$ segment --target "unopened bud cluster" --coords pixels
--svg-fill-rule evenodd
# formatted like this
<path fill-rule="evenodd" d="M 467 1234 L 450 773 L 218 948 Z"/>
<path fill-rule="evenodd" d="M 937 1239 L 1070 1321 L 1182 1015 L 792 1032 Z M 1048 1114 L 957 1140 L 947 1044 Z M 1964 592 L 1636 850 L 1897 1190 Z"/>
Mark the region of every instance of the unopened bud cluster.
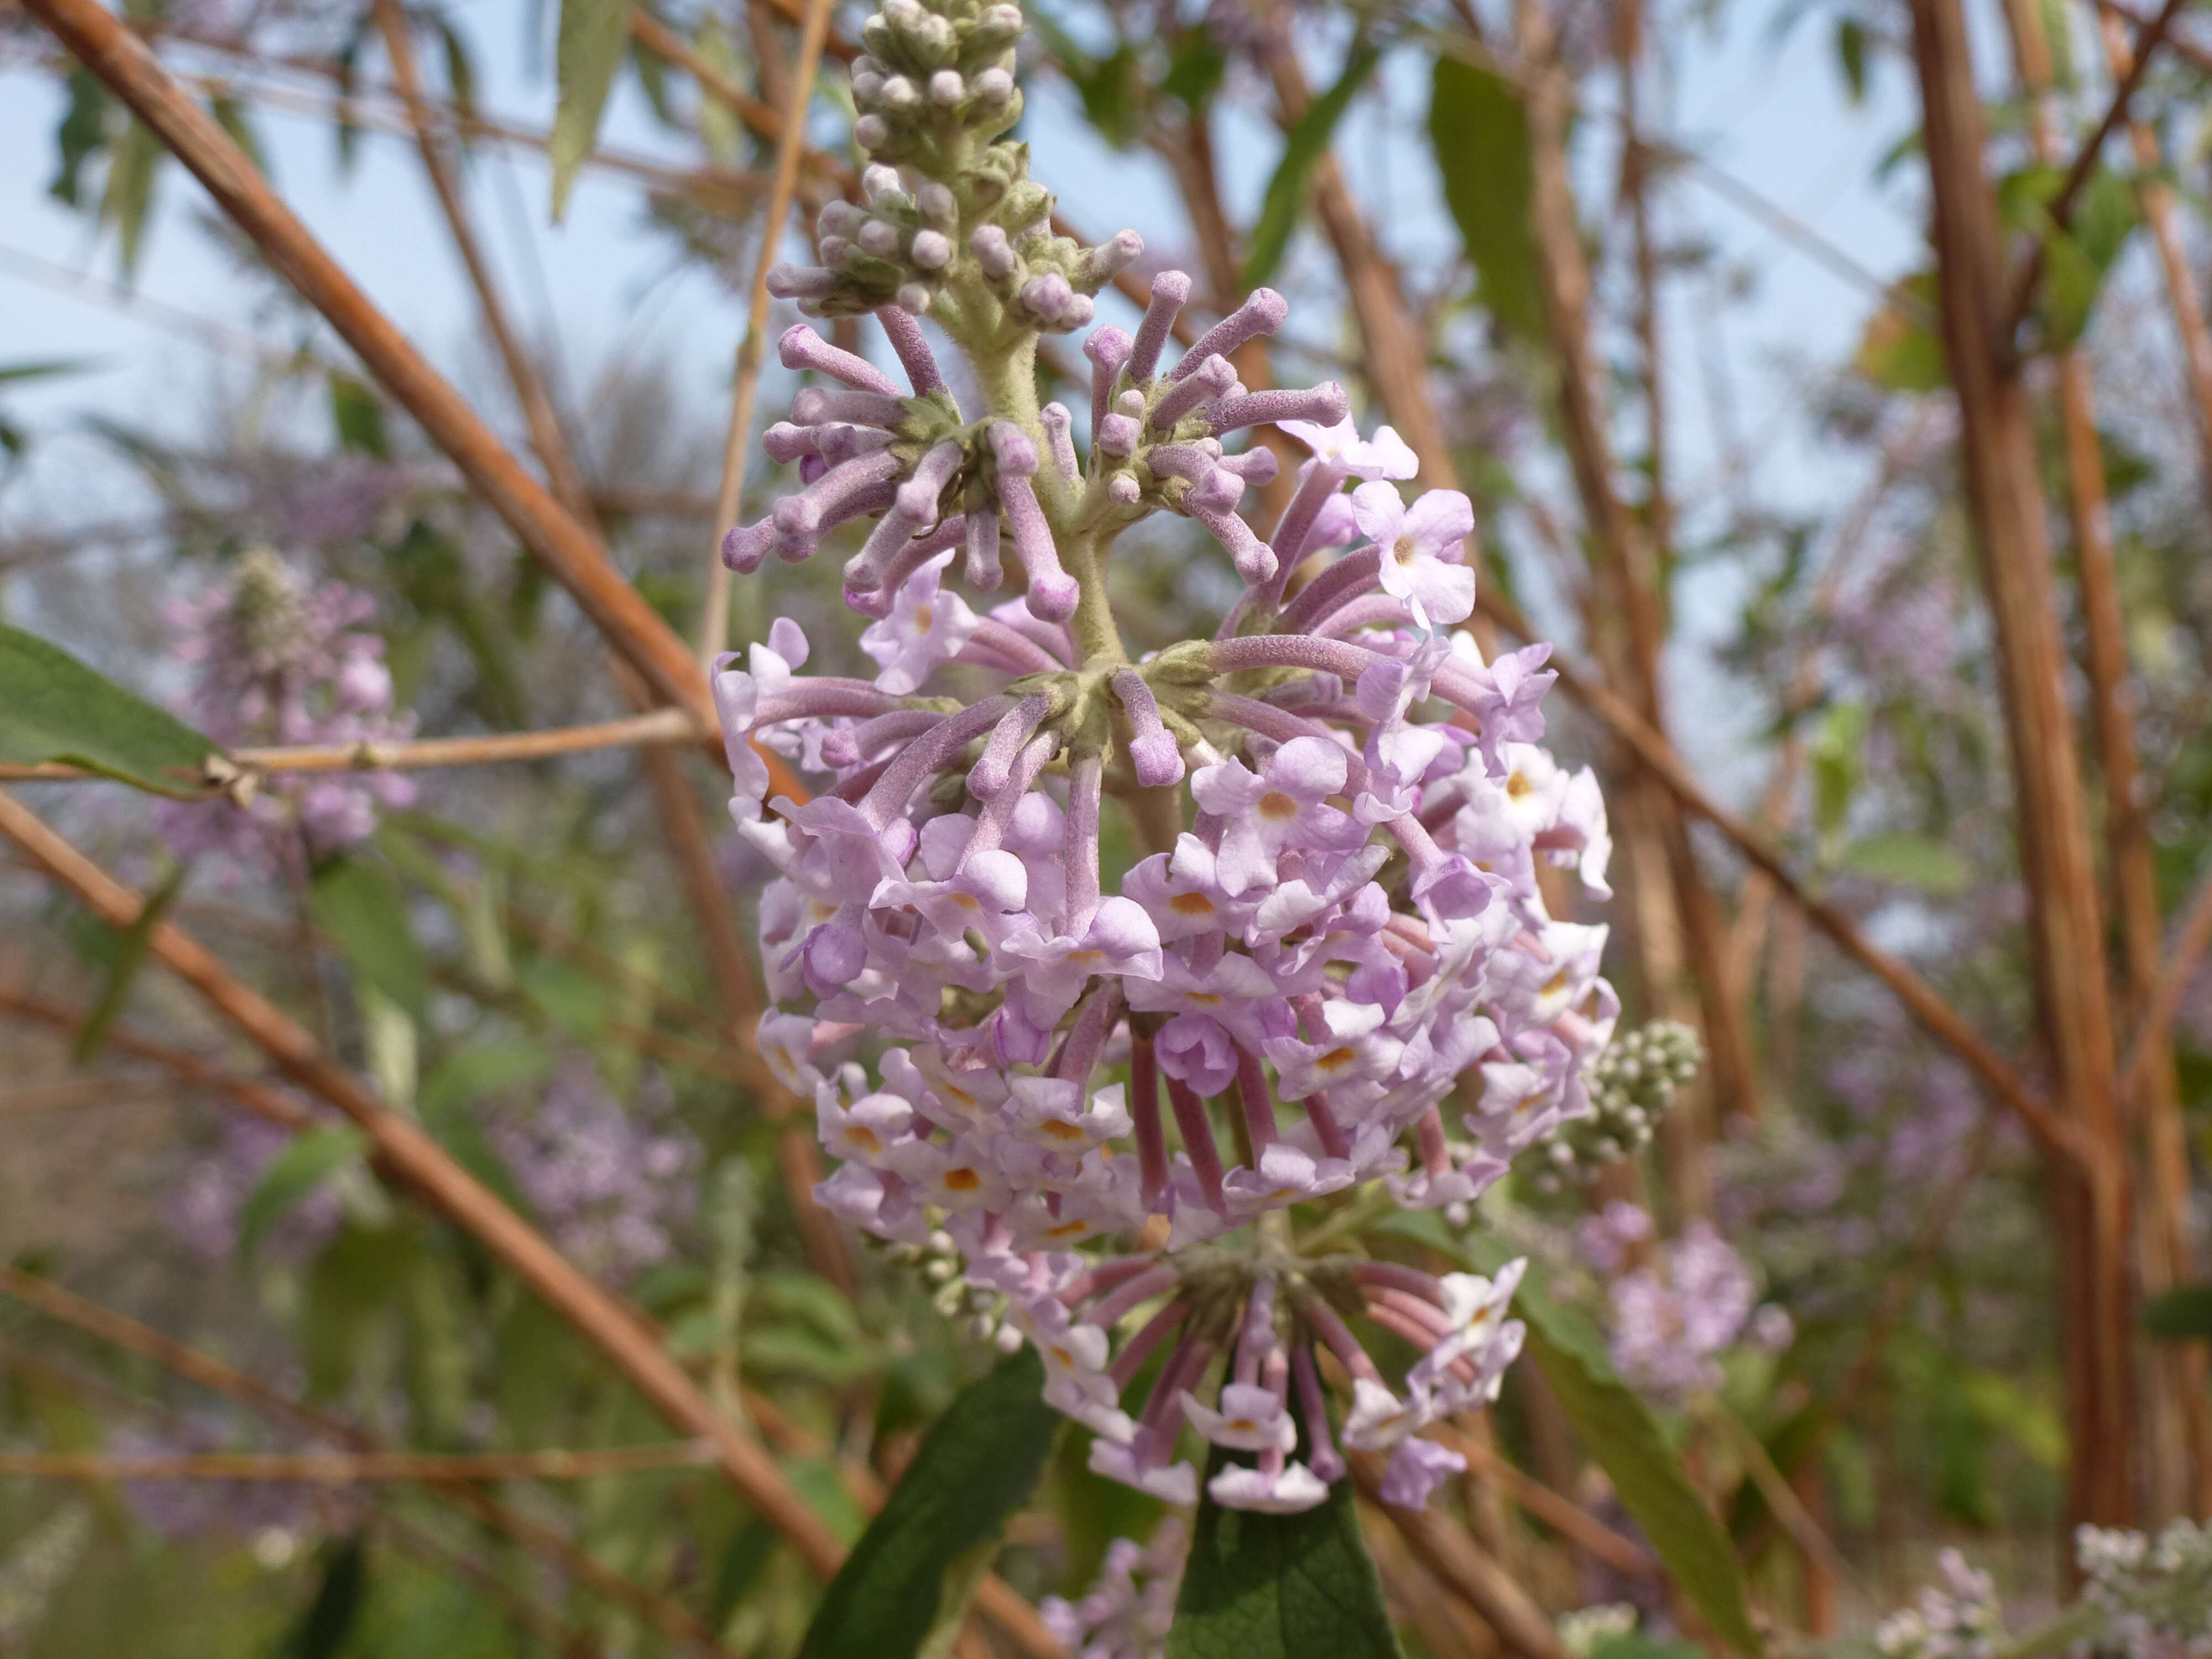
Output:
<path fill-rule="evenodd" d="M 1019 118 L 1023 100 L 1012 73 L 1024 16 L 1015 5 L 894 0 L 863 27 L 866 52 L 852 65 L 856 142 L 872 161 L 861 177 L 865 205 L 840 201 L 827 204 L 818 218 L 818 267 L 779 266 L 770 277 L 772 289 L 815 315 L 854 315 L 893 304 L 916 316 L 929 311 L 960 268 L 1029 326 L 1054 333 L 1080 328 L 1092 320 L 1094 295 L 1141 252 L 1142 240 L 1128 231 L 1093 249 L 1052 231 L 1050 195 L 1028 176 L 1027 146 L 1000 138 Z"/>
<path fill-rule="evenodd" d="M 1677 1021 L 1658 1019 L 1619 1036 L 1596 1060 L 1587 1076 L 1589 1112 L 1559 1124 L 1543 1152 L 1547 1164 L 1533 1176 L 1538 1189 L 1549 1192 L 1589 1182 L 1601 1167 L 1631 1158 L 1650 1143 L 1657 1123 L 1673 1104 L 1680 1091 L 1693 1080 L 1705 1058 L 1701 1042 L 1694 1028 Z"/>
<path fill-rule="evenodd" d="M 895 1241 L 884 1250 L 885 1260 L 915 1273 L 931 1290 L 933 1310 L 942 1317 L 957 1322 L 963 1334 L 979 1343 L 990 1345 L 1008 1354 L 1018 1351 L 1024 1340 L 1019 1330 L 1005 1322 L 1006 1297 L 987 1285 L 965 1281 L 966 1262 L 951 1236 L 941 1230 L 933 1231 L 924 1241 Z"/>
<path fill-rule="evenodd" d="M 2081 1645 L 2100 1654 L 2124 1654 L 2128 1659 L 2204 1659 L 2212 1653 L 2212 1527 L 2182 1518 L 2172 1522 L 2154 1539 L 2138 1532 L 2082 1526 L 2076 1532 L 2076 1563 L 2085 1577 L 2081 1601 L 2105 1615 L 2100 1631 Z"/>

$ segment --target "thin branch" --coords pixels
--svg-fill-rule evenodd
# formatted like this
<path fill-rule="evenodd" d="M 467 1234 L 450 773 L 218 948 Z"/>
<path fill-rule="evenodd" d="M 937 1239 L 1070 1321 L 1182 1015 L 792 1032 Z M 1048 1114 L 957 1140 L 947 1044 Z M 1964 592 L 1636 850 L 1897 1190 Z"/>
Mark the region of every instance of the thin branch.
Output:
<path fill-rule="evenodd" d="M 2197 970 L 2212 944 L 2212 873 L 2207 873 L 2193 896 L 2171 954 L 2145 1000 L 2142 1018 L 2127 1054 L 2120 1086 L 2124 1097 L 2141 1089 L 2165 1052 L 2168 1030 Z"/>
<path fill-rule="evenodd" d="M 348 1421 L 302 1403 L 238 1370 L 53 1283 L 0 1262 L 0 1290 L 51 1317 L 135 1354 L 209 1391 L 360 1455 L 381 1451 L 375 1439 Z M 537 1554 L 605 1599 L 636 1614 L 660 1633 L 720 1659 L 732 1659 L 729 1651 L 684 1607 L 611 1570 L 541 1522 L 532 1520 L 474 1486 L 447 1481 L 429 1483 L 429 1490 L 492 1530 Z"/>
<path fill-rule="evenodd" d="M 1497 1634 L 1503 1647 L 1525 1659 L 1569 1659 L 1568 1652 L 1551 1620 L 1512 1576 L 1474 1542 L 1464 1529 L 1430 1510 L 1407 1510 L 1380 1501 L 1382 1461 L 1377 1453 L 1355 1452 L 1351 1456 L 1352 1472 L 1362 1496 L 1389 1520 L 1419 1560 L 1438 1581 L 1480 1615 Z"/>
<path fill-rule="evenodd" d="M 319 1118 L 291 1095 L 270 1083 L 232 1073 L 196 1054 L 145 1039 L 122 1027 L 111 1028 L 105 1040 L 105 1048 L 155 1064 L 191 1085 L 229 1097 L 238 1105 L 279 1127 L 295 1133 L 317 1126 Z M 82 1027 L 85 1012 L 56 1004 L 9 985 L 0 983 L 0 1009 L 68 1033 Z"/>
<path fill-rule="evenodd" d="M 26 250 L 0 244 L 0 268 L 15 276 L 110 307 L 188 337 L 214 353 L 259 362 L 280 370 L 309 365 L 327 373 L 333 366 L 306 347 L 284 347 L 216 319 L 206 318 Z"/>
<path fill-rule="evenodd" d="M 474 1237 L 612 1362 L 674 1428 L 714 1443 L 724 1472 L 819 1576 L 828 1577 L 843 1559 L 844 1547 L 754 1441 L 715 1410 L 684 1368 L 646 1335 L 641 1315 L 579 1272 L 414 1122 L 384 1108 L 351 1075 L 329 1060 L 307 1034 L 173 923 L 162 922 L 149 937 L 149 951 L 194 988 L 295 1081 L 327 1101 L 368 1133 L 375 1156 L 437 1212 Z M 0 830 L 112 926 L 129 927 L 143 903 L 3 792 L 0 792 Z M 1060 1647 L 1033 1607 L 996 1578 L 986 1578 L 977 1602 L 1024 1652 L 1040 1659 L 1059 1659 Z"/>
<path fill-rule="evenodd" d="M 696 726 L 684 710 L 664 708 L 637 716 L 568 728 L 391 743 L 363 741 L 352 744 L 238 750 L 226 757 L 210 757 L 210 764 L 226 770 L 222 781 L 210 780 L 210 790 L 231 783 L 239 773 L 280 775 L 360 771 L 415 770 L 525 762 L 632 746 L 685 744 L 697 741 Z M 60 763 L 33 765 L 0 763 L 0 781 L 108 781 L 105 775 Z"/>
<path fill-rule="evenodd" d="M 2102 1158 L 2101 1151 L 2071 1122 L 2055 1115 L 2021 1074 L 1912 969 L 1872 943 L 1850 916 L 1812 894 L 1756 827 L 1711 799 L 1668 743 L 1634 708 L 1584 670 L 1556 653 L 1546 665 L 1558 673 L 1560 684 L 1630 750 L 1686 809 L 1710 822 L 1844 952 L 1884 982 L 1933 1035 L 1954 1051 L 2046 1146 L 2089 1168 Z M 1477 602 L 1502 629 L 1526 641 L 1534 637 L 1528 623 L 1510 600 L 1485 592 Z"/>
<path fill-rule="evenodd" d="M 94 0 L 22 0 L 26 6 L 185 163 L 292 285 L 330 321 L 371 371 L 413 416 L 620 651 L 668 702 L 697 711 L 704 730 L 711 716 L 705 685 L 686 645 L 607 558 L 594 537 L 526 471 L 452 386 L 380 312 L 274 191 L 233 138 L 116 16 Z"/>
<path fill-rule="evenodd" d="M 265 1053 L 292 1080 L 331 1103 L 367 1133 L 376 1152 L 435 1210 L 482 1243 L 616 1365 L 676 1429 L 714 1441 L 722 1467 L 736 1486 L 821 1576 L 831 1573 L 845 1554 L 842 1542 L 756 1443 L 716 1412 L 679 1364 L 645 1336 L 633 1311 L 578 1270 L 412 1121 L 386 1109 L 348 1072 L 329 1060 L 308 1035 L 173 923 L 163 921 L 149 934 L 149 950 Z M 127 927 L 137 918 L 143 903 L 5 793 L 0 793 L 0 830 L 110 925 Z"/>
<path fill-rule="evenodd" d="M 2212 50 L 2185 36 L 2170 33 L 2163 42 L 2170 51 L 2182 58 L 2203 74 L 2212 76 Z M 2154 21 L 2153 15 L 2118 0 L 2093 0 L 2098 10 L 2111 17 L 2133 26 L 2139 30 L 2147 30 Z"/>
<path fill-rule="evenodd" d="M 1501 1457 L 1474 1438 L 1448 1425 L 1442 1431 L 1451 1447 L 1468 1459 L 1472 1471 L 1498 1484 L 1523 1511 L 1619 1571 L 1640 1577 L 1656 1574 L 1660 1566 L 1650 1552 L 1589 1514 L 1581 1506 Z"/>
<path fill-rule="evenodd" d="M 738 352 L 734 390 L 722 459 L 699 636 L 699 653 L 702 664 L 711 665 L 726 644 L 732 573 L 720 558 L 721 540 L 738 521 L 752 435 L 754 409 L 771 303 L 767 281 L 779 253 L 805 149 L 805 124 L 828 26 L 829 0 L 808 0 L 787 101 L 780 114 L 775 162 L 752 276 L 746 331 Z"/>
<path fill-rule="evenodd" d="M 1571 112 L 1609 121 L 1620 128 L 1623 144 L 1640 147 L 1650 158 L 1678 168 L 1850 284 L 1858 287 L 1905 319 L 1934 331 L 1938 319 L 1929 307 L 1765 196 L 1698 153 L 1668 142 L 1652 140 L 1632 130 L 1626 112 L 1608 108 L 1587 96 L 1577 95 L 1571 102 Z M 1501 57 L 1480 40 L 1455 30 L 1419 30 L 1437 51 L 1492 72 L 1526 94 L 1532 75 L 1525 65 Z"/>
<path fill-rule="evenodd" d="M 2067 229 L 2081 193 L 2096 167 L 2106 142 L 2127 118 L 2130 106 L 2159 44 L 2189 0 L 2166 0 L 2160 10 L 2138 34 L 2132 46 L 2132 60 L 2117 85 L 2103 117 L 2077 154 L 2059 191 L 2045 211 L 2051 228 L 2061 234 Z M 2045 240 L 2039 236 L 2033 242 L 2013 287 L 2008 307 L 2002 314 L 1997 343 L 2007 349 L 2030 313 L 2045 266 Z"/>
<path fill-rule="evenodd" d="M 336 1486 L 390 1482 L 424 1483 L 493 1480 L 580 1480 L 634 1473 L 710 1467 L 718 1460 L 715 1448 L 707 1441 L 688 1441 L 641 1447 L 554 1450 L 512 1454 L 448 1455 L 386 1452 L 338 1454 L 200 1454 L 130 1455 L 100 1454 L 0 1454 L 0 1477 L 96 1481 L 240 1481 Z"/>

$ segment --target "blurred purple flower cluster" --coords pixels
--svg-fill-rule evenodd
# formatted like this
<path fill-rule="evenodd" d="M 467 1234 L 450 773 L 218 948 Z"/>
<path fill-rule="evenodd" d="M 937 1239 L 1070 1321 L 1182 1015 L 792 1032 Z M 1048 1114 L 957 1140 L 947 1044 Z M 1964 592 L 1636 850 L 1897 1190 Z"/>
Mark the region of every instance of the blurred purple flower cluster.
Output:
<path fill-rule="evenodd" d="M 238 1249 L 242 1211 L 277 1157 L 294 1139 L 290 1131 L 257 1118 L 234 1114 L 225 1118 L 214 1146 L 192 1154 L 167 1189 L 165 1218 L 177 1240 L 192 1254 L 210 1261 L 226 1259 Z M 343 1199 L 334 1182 L 325 1182 L 292 1204 L 268 1235 L 263 1250 L 295 1261 L 313 1255 L 336 1234 L 344 1217 Z"/>
<path fill-rule="evenodd" d="M 375 608 L 370 597 L 335 580 L 312 587 L 274 550 L 255 548 L 240 556 L 228 584 L 177 607 L 170 620 L 181 635 L 173 654 L 191 672 L 191 688 L 182 711 L 207 735 L 225 746 L 374 744 L 400 741 L 412 734 L 412 718 L 393 714 L 393 687 L 381 640 L 367 628 Z M 159 804 L 162 832 L 179 857 L 214 856 L 227 861 L 234 874 L 266 873 L 283 863 L 343 848 L 372 834 L 380 806 L 404 806 L 414 799 L 410 780 L 387 771 L 338 771 L 250 780 L 252 787 L 206 802 Z"/>
<path fill-rule="evenodd" d="M 1584 1261 L 1608 1280 L 1613 1362 L 1631 1384 L 1658 1396 L 1678 1397 L 1717 1389 L 1723 1378 L 1719 1357 L 1742 1341 L 1773 1352 L 1787 1346 L 1792 1333 L 1789 1316 L 1777 1305 L 1758 1304 L 1756 1278 L 1739 1255 L 1705 1219 L 1692 1219 L 1674 1240 L 1652 1245 L 1654 1225 L 1649 1214 L 1628 1201 L 1616 1199 L 1582 1224 L 1577 1240 Z"/>
<path fill-rule="evenodd" d="M 1148 1543 L 1141 1546 L 1128 1539 L 1115 1539 L 1108 1547 L 1097 1579 L 1080 1600 L 1072 1602 L 1056 1595 L 1044 1598 L 1038 1608 L 1044 1623 L 1069 1654 L 1079 1659 L 1158 1659 L 1164 1650 L 1188 1549 L 1183 1525 L 1171 1516 L 1157 1528 Z"/>
<path fill-rule="evenodd" d="M 130 1511 L 143 1524 L 171 1540 L 250 1538 L 269 1532 L 296 1535 L 315 1523 L 319 1496 L 307 1486 L 282 1481 L 193 1479 L 125 1480 L 120 1486 Z M 124 1429 L 109 1435 L 105 1450 L 119 1458 L 188 1457 L 228 1449 L 217 1427 L 193 1420 L 164 1435 Z M 321 1505 L 344 1501 L 338 1494 L 320 1494 Z"/>
<path fill-rule="evenodd" d="M 701 1150 L 687 1129 L 672 1119 L 667 1102 L 647 1088 L 637 1103 L 627 1106 L 607 1091 L 591 1060 L 577 1057 L 566 1061 L 555 1075 L 534 1114 L 507 1114 L 493 1120 L 489 1136 L 528 1204 L 565 1255 L 590 1273 L 619 1285 L 672 1255 L 674 1229 L 691 1214 Z"/>

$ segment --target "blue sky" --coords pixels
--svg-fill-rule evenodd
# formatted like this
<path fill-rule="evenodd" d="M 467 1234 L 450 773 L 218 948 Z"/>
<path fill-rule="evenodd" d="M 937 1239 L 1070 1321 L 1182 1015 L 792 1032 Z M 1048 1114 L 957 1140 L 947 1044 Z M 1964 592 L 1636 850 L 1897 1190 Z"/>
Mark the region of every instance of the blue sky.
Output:
<path fill-rule="evenodd" d="M 1741 6 L 1671 40 L 1674 125 L 1682 142 L 1886 277 L 1916 265 L 1921 244 L 1913 168 L 1876 184 L 1875 161 L 1913 122 L 1911 92 L 1903 64 L 1881 64 L 1867 106 L 1849 106 L 1834 61 L 1832 21 L 1815 12 L 1778 41 L 1771 8 Z M 1722 314 L 1709 283 L 1676 284 L 1667 318 L 1679 476 L 1686 495 L 1713 477 L 1715 414 L 1706 371 L 1718 349 L 1735 380 L 1735 428 L 1753 437 L 1758 494 L 1796 508 L 1815 509 L 1848 497 L 1859 473 L 1809 448 L 1790 411 L 1802 372 L 1846 355 L 1870 312 L 1870 298 L 1688 177 L 1665 195 L 1663 228 L 1710 242 L 1718 273 L 1742 273 L 1748 285 Z M 696 273 L 658 285 L 666 244 L 636 233 L 641 197 L 625 180 L 586 172 L 562 225 L 548 222 L 545 169 L 535 155 L 487 150 L 475 167 L 475 202 L 511 295 L 533 327 L 555 319 L 569 362 L 584 375 L 611 349 L 644 348 L 669 367 L 672 394 L 718 433 L 740 310 L 725 289 Z M 477 322 L 409 144 L 394 136 L 365 135 L 356 169 L 342 180 L 326 124 L 265 109 L 255 116 L 279 186 L 319 236 L 401 326 L 449 369 L 471 361 Z M 51 426 L 94 410 L 189 433 L 216 366 L 205 351 L 164 330 L 29 281 L 0 264 L 0 362 L 51 356 L 96 358 L 98 372 L 9 394 L 15 416 Z M 1346 125 L 1337 147 L 1355 189 L 1418 283 L 1456 246 L 1419 130 L 1427 94 L 1421 66 L 1409 56 L 1388 66 L 1387 96 Z M 1064 85 L 1033 89 L 1028 129 L 1042 176 L 1079 222 L 1099 235 L 1126 222 L 1171 246 L 1180 241 L 1179 211 L 1165 171 L 1148 157 L 1112 153 L 1082 125 Z M 115 248 L 46 196 L 61 100 L 49 76 L 20 68 L 0 70 L 0 244 L 112 279 Z M 206 204 L 194 182 L 170 167 L 136 282 L 140 294 L 251 331 L 257 322 L 225 261 L 189 222 Z M 543 52 L 521 50 L 528 0 L 476 0 L 457 14 L 477 47 L 483 103 L 496 114 L 544 128 L 553 99 Z M 118 498 L 88 471 L 89 441 L 63 436 L 0 501 L 0 534 L 41 523 L 114 516 Z M 1276 159 L 1279 135 L 1232 120 L 1222 141 L 1231 211 L 1249 221 Z M 1708 579 L 1685 595 L 1691 637 L 1676 667 L 1688 699 L 1703 700 L 1695 633 L 1724 616 L 1729 591 Z M 680 159 L 628 88 L 618 94 L 605 137 L 626 148 Z M 1593 121 L 1577 156 L 1596 201 L 1610 159 L 1607 123 Z M 1284 285 L 1324 252 L 1310 239 L 1294 250 Z"/>

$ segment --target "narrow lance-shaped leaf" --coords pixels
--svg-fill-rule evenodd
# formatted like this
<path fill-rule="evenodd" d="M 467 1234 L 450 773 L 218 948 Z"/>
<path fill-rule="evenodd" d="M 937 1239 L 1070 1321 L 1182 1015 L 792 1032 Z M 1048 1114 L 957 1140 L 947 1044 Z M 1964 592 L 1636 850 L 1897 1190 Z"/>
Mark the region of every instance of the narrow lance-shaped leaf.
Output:
<path fill-rule="evenodd" d="M 241 1260 L 252 1260 L 275 1226 L 314 1189 L 361 1158 L 368 1143 L 364 1133 L 349 1125 L 334 1125 L 307 1131 L 292 1140 L 271 1161 L 240 1210 L 236 1252 Z"/>
<path fill-rule="evenodd" d="M 1284 150 L 1265 193 L 1261 210 L 1251 233 L 1241 279 L 1246 288 L 1258 287 L 1272 277 L 1285 253 L 1305 201 L 1313 172 L 1329 146 L 1337 126 L 1381 59 L 1380 50 L 1364 40 L 1355 43 L 1338 81 L 1310 104 L 1286 135 Z"/>
<path fill-rule="evenodd" d="M 1321 1505 L 1298 1514 L 1275 1515 L 1228 1509 L 1201 1497 L 1165 1659 L 1400 1659 L 1401 1650 L 1385 1608 L 1378 1575 L 1361 1536 L 1350 1480 L 1338 1480 Z M 1217 1449 L 1207 1469 L 1208 1480 L 1231 1458 Z"/>
<path fill-rule="evenodd" d="M 428 984 L 428 970 L 408 922 L 404 894 L 389 867 L 368 859 L 339 856 L 316 870 L 311 884 L 310 905 L 316 923 L 336 939 L 353 969 L 421 1024 L 425 1018 Z"/>
<path fill-rule="evenodd" d="M 185 724 L 105 678 L 62 649 L 20 629 L 0 623 L 0 761 L 27 765 L 57 762 L 74 765 L 156 793 L 191 799 L 207 793 L 204 764 L 223 750 Z"/>
<path fill-rule="evenodd" d="M 934 1638 L 956 1625 L 990 1559 L 1004 1522 L 1026 1499 L 1040 1477 L 1060 1419 L 1042 1400 L 1043 1366 L 1033 1350 L 1024 1349 L 964 1389 L 930 1431 L 893 1492 L 827 1589 L 801 1649 L 803 1659 L 907 1659 L 933 1649 Z"/>
<path fill-rule="evenodd" d="M 1526 1352 L 1562 1404 L 1585 1450 L 1608 1476 L 1621 1503 L 1649 1539 L 1684 1592 L 1720 1638 L 1744 1654 L 1757 1654 L 1762 1647 L 1751 1622 L 1741 1572 L 1726 1532 L 1692 1486 L 1645 1402 L 1622 1381 L 1610 1361 L 1601 1332 L 1583 1311 L 1553 1298 L 1534 1270 L 1522 1282 L 1513 1310 L 1527 1324 Z M 1418 1242 L 1479 1272 L 1493 1274 L 1513 1255 L 1501 1241 L 1492 1237 L 1458 1238 L 1447 1232 L 1432 1212 L 1405 1212 L 1384 1221 L 1380 1230 Z"/>
<path fill-rule="evenodd" d="M 142 905 L 138 915 L 121 932 L 118 949 L 109 963 L 99 996 L 77 1033 L 73 1047 L 73 1060 L 77 1066 L 88 1065 L 99 1054 L 149 953 L 151 939 L 180 891 L 188 866 L 176 866 Z"/>
<path fill-rule="evenodd" d="M 1442 176 L 1446 202 L 1477 273 L 1480 300 L 1504 330 L 1527 338 L 1540 337 L 1546 325 L 1530 215 L 1534 185 L 1533 155 L 1525 110 L 1516 91 L 1498 74 L 1446 56 L 1438 58 L 1433 74 L 1428 131 Z"/>
<path fill-rule="evenodd" d="M 562 0 L 556 44 L 556 110 L 548 149 L 552 168 L 552 213 L 556 221 L 563 215 L 576 173 L 595 148 L 600 123 L 617 70 L 623 58 L 629 36 L 629 0 Z"/>

